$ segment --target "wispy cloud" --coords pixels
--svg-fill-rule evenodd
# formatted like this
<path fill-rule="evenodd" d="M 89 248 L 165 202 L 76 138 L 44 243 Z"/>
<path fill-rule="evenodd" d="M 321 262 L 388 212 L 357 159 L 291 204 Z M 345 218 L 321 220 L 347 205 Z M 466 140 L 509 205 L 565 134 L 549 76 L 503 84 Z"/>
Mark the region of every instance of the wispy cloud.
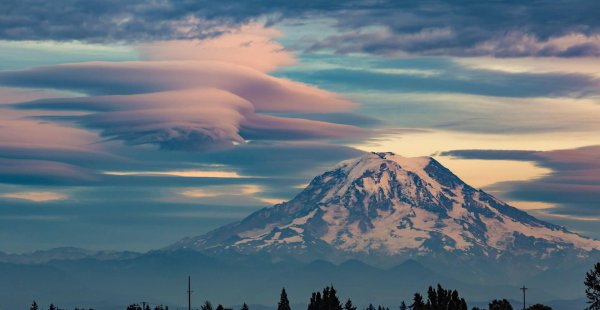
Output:
<path fill-rule="evenodd" d="M 530 161 L 546 168 L 551 169 L 552 173 L 532 180 L 500 183 L 493 188 L 501 192 L 504 197 L 511 199 L 523 201 L 536 201 L 557 205 L 545 211 L 557 215 L 570 216 L 571 218 L 596 217 L 600 203 L 600 146 L 595 145 L 581 148 L 550 151 L 504 150 L 457 150 L 441 153 L 445 156 L 452 156 L 467 159 L 480 159 Z"/>
<path fill-rule="evenodd" d="M 69 197 L 66 195 L 54 192 L 16 192 L 13 193 L 0 194 L 0 197 L 6 198 L 17 199 L 27 200 L 35 202 L 44 202 L 60 200 L 64 200 Z"/>
<path fill-rule="evenodd" d="M 245 178 L 234 171 L 213 171 L 191 170 L 180 170 L 178 171 L 106 171 L 102 172 L 103 174 L 121 176 L 174 176 L 179 177 L 202 178 Z"/>

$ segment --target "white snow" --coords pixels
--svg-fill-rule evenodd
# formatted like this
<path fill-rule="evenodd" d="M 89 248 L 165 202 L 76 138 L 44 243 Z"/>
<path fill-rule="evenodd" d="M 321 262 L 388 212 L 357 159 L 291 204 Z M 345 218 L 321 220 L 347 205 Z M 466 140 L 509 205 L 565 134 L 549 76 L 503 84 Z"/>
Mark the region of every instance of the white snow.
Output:
<path fill-rule="evenodd" d="M 330 183 L 337 185 L 330 188 L 317 188 L 311 189 L 316 191 L 327 190 L 326 197 L 319 201 L 309 201 L 315 206 L 308 214 L 283 222 L 264 223 L 266 227 L 245 231 L 239 234 L 240 238 L 233 246 L 258 243 L 257 248 L 264 248 L 274 245 L 299 243 L 305 248 L 305 234 L 310 233 L 305 228 L 318 212 L 327 225 L 327 229 L 322 235 L 312 236 L 319 238 L 339 250 L 350 252 L 362 252 L 383 251 L 393 254 L 400 254 L 406 251 L 415 250 L 423 255 L 431 251 L 424 246 L 424 241 L 430 239 L 434 233 L 442 235 L 442 240 L 449 242 L 442 247 L 447 251 L 467 251 L 474 247 L 480 247 L 484 253 L 506 250 L 514 241 L 513 232 L 550 241 L 559 247 L 572 245 L 584 251 L 600 249 L 600 241 L 590 239 L 562 230 L 554 230 L 541 225 L 532 225 L 515 221 L 482 199 L 479 193 L 474 193 L 473 198 L 478 209 L 491 211 L 495 216 L 488 217 L 477 211 L 470 211 L 465 208 L 464 183 L 454 188 L 446 188 L 430 176 L 425 169 L 432 159 L 428 157 L 409 158 L 389 153 L 381 154 L 368 154 L 360 158 L 342 162 L 334 169 L 342 169 L 347 178 Z M 439 215 L 444 212 L 440 204 L 439 211 L 432 212 L 418 205 L 417 193 L 432 194 L 431 205 L 439 204 L 441 194 L 453 200 L 452 207 L 447 212 L 447 218 Z M 376 215 L 369 217 L 359 212 L 366 212 L 370 198 L 391 203 L 391 210 L 378 209 Z M 359 224 L 360 220 L 372 222 L 373 228 L 361 231 Z M 473 234 L 469 229 L 478 225 L 485 225 L 477 228 L 486 232 L 484 237 Z M 354 209 L 338 202 L 340 197 L 348 198 Z M 402 200 L 395 196 L 397 187 L 401 189 Z M 549 248 L 544 255 L 551 255 L 556 249 Z M 323 182 L 332 181 L 329 175 Z M 282 231 L 286 231 L 286 238 L 282 238 Z M 415 181 L 415 175 L 423 182 Z M 359 192 L 359 196 L 354 195 L 355 190 Z M 274 228 L 281 230 L 273 233 Z M 357 200 L 360 195 L 363 201 Z M 503 203 L 495 198 L 497 203 Z"/>

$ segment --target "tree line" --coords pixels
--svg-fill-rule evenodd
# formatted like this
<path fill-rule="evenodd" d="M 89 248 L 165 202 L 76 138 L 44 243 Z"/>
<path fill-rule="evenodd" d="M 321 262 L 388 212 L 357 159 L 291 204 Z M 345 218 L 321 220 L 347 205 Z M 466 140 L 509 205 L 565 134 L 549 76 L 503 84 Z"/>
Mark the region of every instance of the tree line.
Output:
<path fill-rule="evenodd" d="M 402 301 L 398 307 L 399 310 L 469 310 L 465 299 L 460 296 L 457 290 L 445 289 L 439 284 L 435 288 L 430 286 L 425 294 L 415 293 L 410 304 Z M 321 291 L 312 292 L 308 305 L 307 310 L 358 310 L 351 299 L 347 299 L 343 304 L 337 295 L 337 292 L 333 286 L 327 286 Z M 584 282 L 586 289 L 585 293 L 588 300 L 588 306 L 585 310 L 600 310 L 600 261 L 587 273 Z M 488 310 L 514 310 L 509 301 L 505 299 L 494 299 L 488 305 Z M 131 304 L 125 310 L 169 310 L 168 306 L 159 305 L 152 307 L 149 305 Z M 285 287 L 281 292 L 277 310 L 292 310 L 290 304 Z M 551 307 L 541 304 L 534 304 L 525 310 L 552 310 Z M 387 306 L 369 304 L 364 310 L 390 310 Z M 210 301 L 205 301 L 200 310 L 213 310 L 213 306 Z M 41 310 L 34 300 L 29 310 Z M 65 310 L 51 304 L 48 310 Z M 220 303 L 215 310 L 233 310 L 225 308 Z M 244 303 L 240 310 L 249 310 L 248 304 Z M 73 310 L 95 310 L 91 308 L 76 308 Z M 470 310 L 485 310 L 482 308 L 474 307 Z"/>

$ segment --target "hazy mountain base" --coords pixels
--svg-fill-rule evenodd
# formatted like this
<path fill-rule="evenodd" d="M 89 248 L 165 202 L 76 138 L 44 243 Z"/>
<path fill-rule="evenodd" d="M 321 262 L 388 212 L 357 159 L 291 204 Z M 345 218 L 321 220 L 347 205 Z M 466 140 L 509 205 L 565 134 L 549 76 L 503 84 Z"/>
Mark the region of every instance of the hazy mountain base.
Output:
<path fill-rule="evenodd" d="M 589 268 L 600 255 L 600 242 L 571 232 L 565 228 L 545 222 L 503 202 L 481 190 L 471 187 L 434 159 L 427 157 L 407 158 L 391 153 L 369 153 L 358 158 L 344 161 L 315 178 L 293 200 L 259 210 L 238 222 L 229 224 L 200 236 L 185 238 L 162 249 L 170 252 L 189 248 L 216 257 L 244 255 L 261 257 L 268 261 L 282 261 L 297 260 L 308 262 L 319 259 L 340 264 L 353 258 L 381 268 L 390 268 L 408 259 L 416 259 L 435 272 L 468 283 L 487 285 L 521 284 L 544 274 L 564 273 L 581 280 L 580 267 Z M 581 285 L 561 286 L 560 296 L 579 296 Z"/>
<path fill-rule="evenodd" d="M 583 298 L 583 276 L 592 264 L 582 263 L 567 267 L 548 270 L 531 277 L 522 283 L 483 285 L 466 272 L 472 267 L 455 263 L 452 273 L 460 274 L 463 270 L 465 277 L 450 277 L 438 264 L 438 268 L 424 267 L 428 263 L 409 260 L 388 269 L 372 267 L 357 260 L 351 260 L 337 265 L 321 260 L 307 263 L 291 260 L 272 264 L 267 257 L 256 256 L 226 255 L 216 258 L 198 252 L 182 251 L 155 251 L 133 258 L 113 260 L 101 260 L 90 258 L 71 260 L 55 260 L 37 265 L 25 264 L 0 263 L 0 309 L 26 309 L 34 298 L 42 304 L 53 302 L 64 307 L 86 306 L 98 309 L 122 309 L 131 302 L 145 301 L 175 307 L 184 305 L 186 300 L 186 277 L 191 274 L 194 293 L 193 298 L 196 305 L 206 299 L 229 306 L 237 305 L 244 302 L 266 309 L 276 305 L 279 290 L 285 286 L 292 302 L 303 309 L 312 291 L 333 284 L 343 298 L 351 297 L 355 303 L 362 306 L 371 303 L 386 305 L 393 309 L 403 300 L 409 301 L 415 292 L 426 290 L 427 286 L 441 283 L 446 287 L 457 289 L 467 300 L 470 306 L 482 304 L 493 298 L 507 298 L 515 301 L 520 299 L 519 285 L 526 284 L 529 288 L 527 300 L 555 305 L 555 309 L 583 309 L 585 302 Z"/>

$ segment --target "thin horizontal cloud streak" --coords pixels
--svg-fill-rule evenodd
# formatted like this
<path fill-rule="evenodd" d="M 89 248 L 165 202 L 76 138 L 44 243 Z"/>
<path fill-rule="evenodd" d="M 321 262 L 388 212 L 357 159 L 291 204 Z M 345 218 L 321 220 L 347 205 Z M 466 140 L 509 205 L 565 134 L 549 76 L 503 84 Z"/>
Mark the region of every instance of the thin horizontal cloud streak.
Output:
<path fill-rule="evenodd" d="M 448 61 L 435 73 L 429 76 L 399 72 L 388 72 L 363 68 L 336 68 L 316 70 L 310 72 L 287 70 L 282 74 L 305 81 L 311 80 L 330 88 L 350 91 L 358 89 L 377 91 L 440 93 L 461 93 L 477 95 L 508 97 L 582 97 L 598 93 L 599 79 L 590 76 L 574 73 L 510 73 L 491 70 L 466 68 Z"/>
<path fill-rule="evenodd" d="M 98 179 L 97 173 L 91 170 L 59 162 L 40 160 L 33 160 L 11 159 L 0 158 L 0 183 L 36 185 L 83 185 L 95 183 Z"/>

